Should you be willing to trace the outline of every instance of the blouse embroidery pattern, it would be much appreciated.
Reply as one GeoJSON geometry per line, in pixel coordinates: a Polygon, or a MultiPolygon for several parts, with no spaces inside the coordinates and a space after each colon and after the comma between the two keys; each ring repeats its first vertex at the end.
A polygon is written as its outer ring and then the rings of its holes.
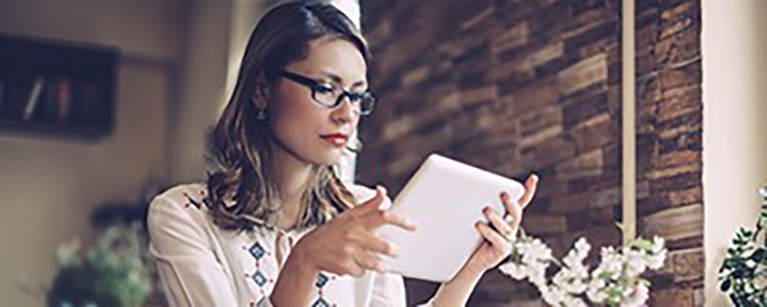
{"type": "Polygon", "coordinates": [[[245,274],[245,277],[251,279],[258,286],[262,296],[267,296],[265,289],[266,284],[274,284],[274,278],[268,278],[264,273],[262,269],[262,261],[264,257],[271,254],[271,252],[267,252],[264,248],[260,243],[261,242],[256,241],[250,248],[244,247],[250,254],[254,258],[255,262],[256,271],[251,274],[245,274]]]}
{"type": "MultiPolygon", "coordinates": [[[[330,277],[321,272],[318,276],[317,280],[315,284],[318,290],[318,296],[317,300],[313,303],[312,307],[329,307],[332,305],[327,301],[324,295],[324,291],[323,291],[325,287],[331,279],[335,281],[335,276],[330,277]]],[[[334,303],[332,306],[337,306],[334,303]]]]}

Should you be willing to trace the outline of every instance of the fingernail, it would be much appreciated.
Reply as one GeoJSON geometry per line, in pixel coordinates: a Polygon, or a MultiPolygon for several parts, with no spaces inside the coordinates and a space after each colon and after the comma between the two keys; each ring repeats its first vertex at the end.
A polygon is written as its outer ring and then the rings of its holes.
{"type": "Polygon", "coordinates": [[[393,257],[397,257],[399,254],[399,247],[391,243],[389,251],[389,255],[393,257]]]}
{"type": "Polygon", "coordinates": [[[508,193],[506,192],[501,192],[500,196],[503,201],[508,201],[509,197],[508,193]]]}

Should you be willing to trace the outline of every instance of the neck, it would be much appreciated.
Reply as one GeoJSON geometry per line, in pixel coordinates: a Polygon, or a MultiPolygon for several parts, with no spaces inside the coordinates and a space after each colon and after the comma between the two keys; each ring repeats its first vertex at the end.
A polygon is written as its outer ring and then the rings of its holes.
{"type": "Polygon", "coordinates": [[[304,208],[301,199],[304,193],[312,171],[312,165],[298,159],[293,155],[281,150],[276,152],[274,164],[276,178],[280,193],[279,197],[282,204],[282,209],[277,218],[276,225],[282,229],[290,229],[294,228],[298,221],[299,215],[304,208]]]}

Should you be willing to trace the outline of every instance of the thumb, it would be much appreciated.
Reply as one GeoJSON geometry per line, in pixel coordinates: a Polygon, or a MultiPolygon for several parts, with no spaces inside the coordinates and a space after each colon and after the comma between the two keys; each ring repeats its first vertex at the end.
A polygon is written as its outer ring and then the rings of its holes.
{"type": "Polygon", "coordinates": [[[378,210],[380,206],[386,199],[387,195],[387,191],[385,187],[378,185],[376,187],[376,193],[374,197],[366,201],[358,207],[362,211],[378,210]]]}

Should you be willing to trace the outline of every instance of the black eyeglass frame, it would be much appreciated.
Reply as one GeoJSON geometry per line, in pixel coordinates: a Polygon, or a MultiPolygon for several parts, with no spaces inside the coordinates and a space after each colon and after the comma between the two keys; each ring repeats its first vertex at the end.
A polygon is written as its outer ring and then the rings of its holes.
{"type": "Polygon", "coordinates": [[[377,100],[375,96],[368,91],[361,93],[354,93],[347,91],[342,88],[330,88],[319,81],[305,76],[287,71],[281,71],[281,76],[285,78],[307,87],[312,90],[312,98],[321,105],[330,109],[335,109],[340,105],[345,97],[349,97],[349,99],[352,104],[359,103],[359,110],[355,109],[354,112],[363,116],[371,114],[375,106],[377,100]],[[341,93],[333,104],[329,105],[324,102],[319,100],[316,96],[318,91],[329,91],[341,90],[341,93]],[[370,106],[366,109],[363,104],[366,98],[370,106]]]}

